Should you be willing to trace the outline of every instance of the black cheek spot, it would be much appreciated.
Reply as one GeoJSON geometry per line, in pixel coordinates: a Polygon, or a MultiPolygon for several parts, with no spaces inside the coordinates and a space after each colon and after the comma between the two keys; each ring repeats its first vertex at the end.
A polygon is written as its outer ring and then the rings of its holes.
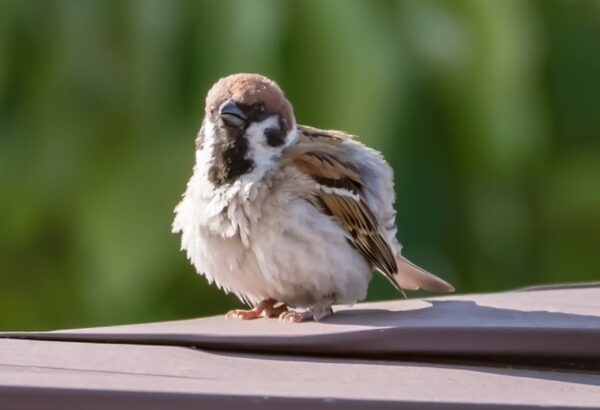
{"type": "Polygon", "coordinates": [[[273,147],[277,147],[283,145],[285,141],[285,134],[282,129],[274,128],[267,128],[264,132],[266,139],[268,144],[273,147]]]}
{"type": "Polygon", "coordinates": [[[238,129],[219,129],[217,133],[216,140],[213,146],[213,163],[208,172],[209,180],[216,186],[220,186],[227,183],[232,183],[242,175],[251,171],[254,167],[254,162],[246,157],[248,150],[248,142],[244,135],[244,130],[238,129]]]}

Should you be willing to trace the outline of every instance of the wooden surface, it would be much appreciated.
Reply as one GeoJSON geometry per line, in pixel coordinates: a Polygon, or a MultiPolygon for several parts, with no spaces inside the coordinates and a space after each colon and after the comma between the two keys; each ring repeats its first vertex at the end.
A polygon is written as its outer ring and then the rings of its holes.
{"type": "Polygon", "coordinates": [[[52,332],[2,333],[0,338],[0,408],[130,408],[134,406],[146,408],[197,408],[202,405],[223,408],[253,407],[270,408],[362,408],[367,405],[377,408],[600,408],[600,286],[578,288],[539,290],[407,300],[362,305],[344,309],[320,323],[292,324],[267,319],[248,322],[227,321],[222,317],[170,322],[52,332]]]}

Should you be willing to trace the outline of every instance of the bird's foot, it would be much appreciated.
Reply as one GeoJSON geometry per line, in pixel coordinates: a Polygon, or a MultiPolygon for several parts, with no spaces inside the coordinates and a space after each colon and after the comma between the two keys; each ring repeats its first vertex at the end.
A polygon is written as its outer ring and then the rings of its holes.
{"type": "Polygon", "coordinates": [[[269,318],[281,315],[288,311],[286,304],[278,304],[278,302],[272,299],[266,299],[253,308],[248,310],[238,309],[229,311],[226,315],[227,319],[249,320],[261,317],[269,318]]]}
{"type": "Polygon", "coordinates": [[[307,309],[299,311],[297,310],[288,310],[280,314],[279,317],[280,320],[294,323],[298,323],[310,320],[319,321],[329,315],[333,313],[332,305],[333,301],[331,298],[326,298],[307,309]]]}

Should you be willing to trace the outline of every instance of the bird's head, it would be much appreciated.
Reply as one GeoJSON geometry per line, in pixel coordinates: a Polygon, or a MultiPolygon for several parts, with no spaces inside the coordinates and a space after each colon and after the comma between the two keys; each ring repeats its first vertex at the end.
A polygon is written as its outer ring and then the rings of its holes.
{"type": "Polygon", "coordinates": [[[255,74],[235,74],[220,79],[211,87],[206,99],[205,118],[196,142],[197,152],[197,162],[209,162],[197,165],[207,167],[208,178],[216,186],[232,183],[241,177],[260,179],[266,172],[275,168],[284,148],[295,142],[296,137],[296,124],[291,105],[275,82],[261,75],[255,74]]]}

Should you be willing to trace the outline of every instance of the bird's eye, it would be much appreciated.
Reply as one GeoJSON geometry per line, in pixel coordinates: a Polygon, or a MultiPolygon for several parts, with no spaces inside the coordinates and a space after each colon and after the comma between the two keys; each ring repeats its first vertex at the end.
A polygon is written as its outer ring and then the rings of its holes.
{"type": "Polygon", "coordinates": [[[253,107],[256,112],[261,114],[265,112],[265,107],[263,103],[258,103],[254,104],[254,107],[253,107]]]}
{"type": "Polygon", "coordinates": [[[264,130],[264,134],[266,138],[268,144],[273,147],[277,147],[283,145],[285,141],[285,133],[281,129],[277,128],[268,128],[264,130]]]}

